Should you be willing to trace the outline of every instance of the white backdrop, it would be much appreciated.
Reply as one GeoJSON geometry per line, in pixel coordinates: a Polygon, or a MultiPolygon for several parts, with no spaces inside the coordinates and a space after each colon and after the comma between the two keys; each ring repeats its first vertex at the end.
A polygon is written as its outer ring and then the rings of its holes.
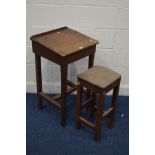
{"type": "MultiPolygon", "coordinates": [[[[26,4],[27,14],[27,27],[26,52],[26,80],[27,92],[36,92],[35,80],[35,76],[34,55],[32,51],[31,43],[29,39],[31,35],[63,26],[67,26],[83,33],[100,41],[100,43],[97,47],[94,64],[103,65],[112,69],[118,72],[122,75],[121,87],[120,92],[121,95],[128,95],[129,83],[129,71],[128,73],[129,65],[129,59],[128,55],[129,51],[129,7],[128,0],[75,0],[27,0],[27,6],[26,4]]],[[[42,59],[43,87],[43,91],[50,93],[56,93],[60,91],[60,70],[59,66],[44,59],[42,59]]],[[[81,60],[74,63],[69,66],[69,74],[68,78],[75,82],[76,79],[76,75],[81,72],[87,69],[87,57],[81,60]]]]}

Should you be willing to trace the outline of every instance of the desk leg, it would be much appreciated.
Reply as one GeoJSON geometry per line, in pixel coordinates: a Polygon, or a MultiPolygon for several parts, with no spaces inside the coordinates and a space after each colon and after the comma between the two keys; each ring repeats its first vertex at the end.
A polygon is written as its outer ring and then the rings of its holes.
{"type": "MultiPolygon", "coordinates": [[[[91,54],[90,56],[89,54],[88,68],[89,68],[93,67],[94,63],[94,55],[96,54],[91,54]]],[[[90,112],[91,114],[94,107],[94,101],[95,100],[91,101],[87,108],[88,108],[90,112]]],[[[91,94],[92,96],[91,90],[87,89],[87,97],[90,98],[91,94]]]]}
{"type": "Polygon", "coordinates": [[[37,89],[38,103],[37,105],[39,109],[41,109],[43,105],[42,104],[42,99],[39,94],[41,91],[42,93],[42,82],[41,67],[41,57],[39,55],[35,54],[35,61],[36,75],[36,81],[37,89]]]}
{"type": "Polygon", "coordinates": [[[68,65],[61,65],[61,92],[62,100],[61,109],[62,107],[61,112],[61,124],[64,128],[66,125],[66,108],[67,94],[66,96],[67,88],[67,77],[68,65]]]}
{"type": "Polygon", "coordinates": [[[93,67],[94,63],[94,55],[96,54],[93,54],[89,55],[89,57],[88,68],[89,68],[93,67]]]}
{"type": "MultiPolygon", "coordinates": [[[[89,55],[88,68],[89,68],[93,67],[94,63],[94,55],[96,54],[93,54],[89,55]]],[[[92,95],[91,94],[91,92],[88,88],[87,91],[88,96],[92,95]]]]}

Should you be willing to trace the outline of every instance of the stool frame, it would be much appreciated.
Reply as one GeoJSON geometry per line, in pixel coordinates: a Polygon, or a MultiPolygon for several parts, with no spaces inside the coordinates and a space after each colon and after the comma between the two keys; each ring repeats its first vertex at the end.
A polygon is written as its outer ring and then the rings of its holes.
{"type": "Polygon", "coordinates": [[[104,89],[98,87],[82,79],[78,78],[77,92],[77,96],[76,113],[76,128],[79,129],[81,125],[81,123],[86,125],[93,129],[94,131],[94,140],[96,141],[100,140],[101,136],[101,125],[102,119],[108,116],[110,120],[109,123],[109,128],[112,128],[114,125],[114,119],[116,108],[116,104],[119,91],[120,83],[121,78],[120,78],[112,83],[107,87],[104,89]],[[95,106],[94,108],[95,102],[95,95],[94,95],[95,93],[98,97],[98,101],[96,109],[97,111],[95,124],[87,120],[83,117],[81,116],[81,112],[82,108],[89,104],[90,104],[91,110],[91,114],[94,114],[95,106]],[[108,110],[104,111],[104,102],[105,94],[111,90],[113,89],[112,102],[111,106],[108,110]],[[82,102],[82,97],[83,89],[84,87],[90,90],[91,90],[91,96],[88,100],[83,103],[82,102]]]}

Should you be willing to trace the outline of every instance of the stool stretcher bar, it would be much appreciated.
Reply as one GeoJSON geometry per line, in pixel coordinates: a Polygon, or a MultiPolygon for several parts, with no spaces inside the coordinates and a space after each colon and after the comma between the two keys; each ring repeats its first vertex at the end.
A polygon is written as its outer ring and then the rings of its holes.
{"type": "MultiPolygon", "coordinates": [[[[91,122],[80,116],[80,118],[79,118],[81,123],[82,123],[94,129],[95,127],[95,125],[91,122]]],[[[112,113],[114,109],[112,106],[111,108],[110,108],[106,111],[103,112],[102,119],[112,113]]]]}
{"type": "Polygon", "coordinates": [[[107,116],[109,115],[114,111],[114,107],[110,107],[108,110],[103,112],[102,119],[107,116]]]}
{"type": "Polygon", "coordinates": [[[95,129],[95,125],[89,121],[82,117],[78,118],[80,119],[80,122],[88,126],[93,129],[95,129]]]}
{"type": "Polygon", "coordinates": [[[95,98],[91,97],[90,98],[82,103],[82,107],[84,107],[88,105],[88,104],[95,98]]]}
{"type": "MultiPolygon", "coordinates": [[[[102,119],[105,117],[109,115],[114,111],[114,107],[110,107],[108,110],[104,111],[102,115],[102,119]]],[[[95,107],[94,107],[96,111],[97,109],[96,105],[95,107]]]]}

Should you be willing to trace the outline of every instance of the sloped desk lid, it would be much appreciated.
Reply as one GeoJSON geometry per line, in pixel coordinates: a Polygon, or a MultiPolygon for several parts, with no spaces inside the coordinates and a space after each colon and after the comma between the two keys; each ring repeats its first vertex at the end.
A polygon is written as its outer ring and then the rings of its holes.
{"type": "Polygon", "coordinates": [[[63,27],[58,29],[46,32],[36,35],[35,35],[30,38],[31,40],[40,44],[46,47],[59,55],[64,56],[65,56],[69,55],[73,53],[89,47],[95,45],[99,43],[98,41],[85,35],[78,32],[67,27],[63,27]]]}

